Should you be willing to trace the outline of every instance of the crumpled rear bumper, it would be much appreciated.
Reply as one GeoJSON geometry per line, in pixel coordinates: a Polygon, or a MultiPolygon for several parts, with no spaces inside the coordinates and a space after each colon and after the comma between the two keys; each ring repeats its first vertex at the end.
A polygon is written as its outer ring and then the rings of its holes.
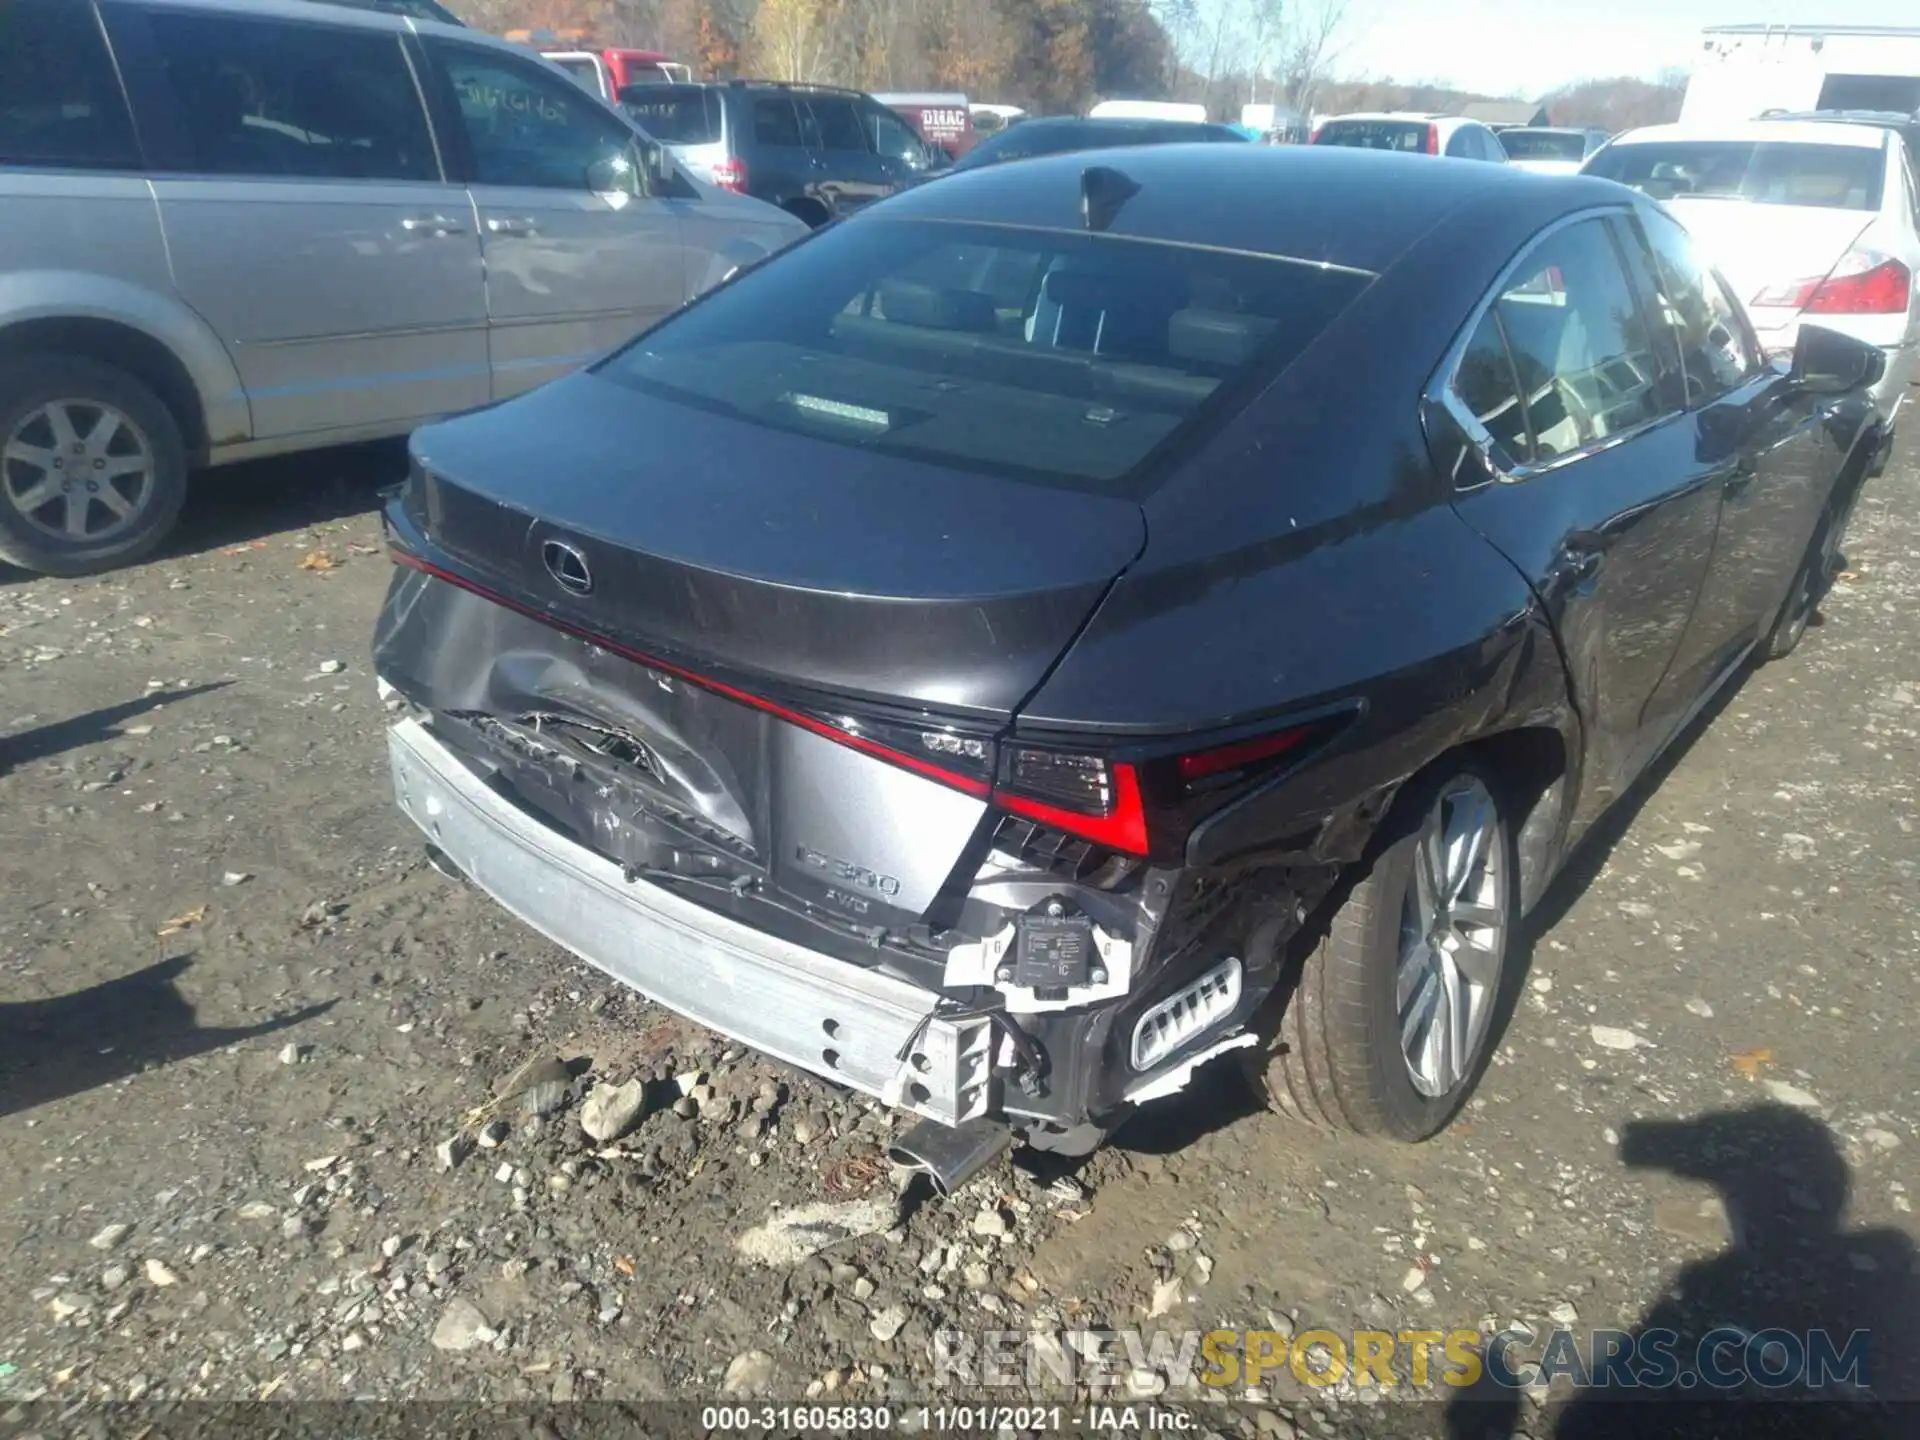
{"type": "Polygon", "coordinates": [[[399,807],[462,872],[522,921],[627,985],[688,1018],[795,1066],[951,1126],[988,1113],[994,1032],[986,1019],[935,1017],[936,994],[753,929],[644,880],[627,881],[620,867],[534,818],[496,792],[416,719],[405,718],[389,729],[389,758],[399,807]]]}

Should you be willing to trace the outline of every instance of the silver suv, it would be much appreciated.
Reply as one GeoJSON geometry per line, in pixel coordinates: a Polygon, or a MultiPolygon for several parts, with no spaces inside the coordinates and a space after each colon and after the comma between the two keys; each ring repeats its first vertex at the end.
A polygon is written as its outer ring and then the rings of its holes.
{"type": "Polygon", "coordinates": [[[637,128],[531,52],[458,26],[303,0],[0,0],[0,512],[0,558],[39,572],[74,576],[121,564],[152,549],[176,519],[189,468],[386,435],[522,392],[590,360],[728,275],[807,231],[777,209],[693,180],[637,128]]]}

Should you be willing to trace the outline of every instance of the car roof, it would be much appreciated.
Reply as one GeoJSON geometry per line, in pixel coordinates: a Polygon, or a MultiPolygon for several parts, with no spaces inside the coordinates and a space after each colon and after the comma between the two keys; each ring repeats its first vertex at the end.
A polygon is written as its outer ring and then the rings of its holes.
{"type": "Polygon", "coordinates": [[[1822,144],[1868,149],[1883,148],[1885,140],[1873,127],[1833,120],[1811,120],[1768,119],[1715,124],[1699,123],[1679,123],[1642,127],[1615,137],[1614,145],[1681,142],[1754,142],[1822,144]]]}
{"type": "Polygon", "coordinates": [[[1769,122],[1790,121],[1832,121],[1842,123],[1905,125],[1920,122],[1920,115],[1900,111],[1859,109],[1833,109],[1829,110],[1794,111],[1782,110],[1765,112],[1758,118],[1769,122]]]}
{"type": "Polygon", "coordinates": [[[1447,115],[1437,112],[1389,111],[1363,111],[1345,113],[1328,116],[1323,123],[1333,123],[1337,121],[1435,121],[1467,118],[1447,115]]]}
{"type": "Polygon", "coordinates": [[[1029,118],[1001,133],[1032,132],[1072,128],[1096,131],[1105,130],[1187,129],[1206,130],[1225,128],[1213,122],[1138,116],[1111,116],[1095,117],[1063,115],[1029,118]]]}
{"type": "MultiPolygon", "coordinates": [[[[1120,171],[1138,186],[1106,229],[1116,236],[1309,260],[1371,272],[1385,269],[1449,215],[1468,205],[1490,206],[1516,227],[1541,223],[1524,217],[1558,205],[1568,212],[1590,206],[1630,202],[1623,188],[1593,177],[1532,175],[1500,164],[1436,164],[1428,157],[1328,146],[1193,145],[1129,146],[1100,151],[1097,168],[1120,171]]],[[[1091,166],[1086,152],[1074,152],[955,172],[937,184],[909,189],[870,212],[872,219],[922,219],[1068,230],[1083,230],[1082,176],[1091,166]]]]}
{"type": "MultiPolygon", "coordinates": [[[[170,8],[183,7],[202,12],[253,18],[267,17],[314,22],[316,7],[334,12],[324,18],[330,24],[401,32],[416,27],[424,33],[458,34],[463,41],[524,55],[536,54],[532,49],[467,26],[457,19],[444,20],[425,18],[425,6],[403,0],[165,0],[170,8]]],[[[145,0],[121,0],[140,7],[145,0]]]]}

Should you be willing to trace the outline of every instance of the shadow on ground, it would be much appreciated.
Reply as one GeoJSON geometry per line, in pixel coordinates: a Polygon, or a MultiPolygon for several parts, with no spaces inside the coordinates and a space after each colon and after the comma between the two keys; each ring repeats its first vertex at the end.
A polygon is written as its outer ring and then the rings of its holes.
{"type": "Polygon", "coordinates": [[[9,735],[0,735],[0,777],[19,767],[121,736],[120,725],[131,719],[177,701],[227,687],[231,682],[217,681],[182,689],[156,691],[137,699],[106,707],[9,735]]]}
{"type": "MultiPolygon", "coordinates": [[[[187,499],[175,530],[155,554],[157,559],[195,555],[247,544],[280,533],[369,513],[378,506],[380,491],[405,479],[407,460],[404,439],[336,447],[196,472],[190,479],[187,499]]],[[[0,562],[0,585],[17,584],[37,577],[0,562]]]]}
{"type": "Polygon", "coordinates": [[[128,975],[79,991],[42,1000],[0,1003],[0,1117],[30,1110],[151,1069],[294,1026],[332,1009],[331,1000],[245,1027],[201,1027],[192,1006],[175,984],[192,963],[191,955],[162,960],[128,975]]]}
{"type": "Polygon", "coordinates": [[[190,555],[223,549],[307,526],[371,512],[378,506],[380,490],[405,479],[407,463],[405,441],[395,440],[335,448],[217,468],[194,475],[177,529],[159,553],[163,556],[190,555]]]}
{"type": "MultiPolygon", "coordinates": [[[[1767,1104],[1688,1119],[1631,1121],[1621,1127],[1620,1158],[1629,1169],[1660,1171],[1713,1186],[1724,1205],[1733,1239],[1722,1253],[1682,1266],[1632,1330],[1623,1371],[1642,1385],[1589,1386],[1544,1414],[1526,1414],[1521,1396],[1489,1377],[1448,1404],[1447,1433],[1452,1440],[1505,1440],[1519,1431],[1556,1440],[1738,1436],[1886,1440],[1920,1433],[1920,1344],[1910,1322],[1920,1305],[1915,1244],[1899,1230],[1846,1228],[1851,1175],[1835,1135],[1817,1118],[1781,1105],[1767,1104]]],[[[1517,1374],[1553,1348],[1543,1338],[1517,1347],[1507,1372],[1517,1374]]],[[[1601,1347],[1581,1335],[1573,1348],[1583,1369],[1601,1347]]]]}

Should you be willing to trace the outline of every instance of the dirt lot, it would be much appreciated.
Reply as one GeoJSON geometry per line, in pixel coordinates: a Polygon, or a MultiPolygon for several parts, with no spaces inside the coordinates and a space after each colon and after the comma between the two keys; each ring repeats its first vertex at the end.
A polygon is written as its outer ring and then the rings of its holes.
{"type": "MultiPolygon", "coordinates": [[[[395,450],[358,451],[233,472],[203,485],[168,557],[101,580],[0,582],[0,1221],[10,1282],[0,1294],[0,1396],[79,1398],[931,1398],[935,1330],[1426,1328],[1635,1324],[1652,1313],[1847,1331],[1914,1307],[1920,920],[1920,467],[1913,446],[1868,490],[1848,545],[1850,573],[1798,655],[1750,677],[1576,866],[1540,915],[1525,996],[1481,1095],[1461,1125],[1426,1147],[1396,1149],[1320,1136],[1257,1110],[1223,1077],[1146,1115],[1074,1176],[1001,1165],[945,1203],[896,1190],[877,1157],[887,1123],[863,1105],[727,1046],[617,988],[432,869],[390,802],[367,640],[388,568],[378,551],[373,488],[399,477],[395,450]],[[739,1248],[770,1216],[821,1201],[859,1234],[799,1263],[753,1264],[739,1248]],[[588,1140],[577,1119],[592,1084],[643,1079],[644,1116],[616,1145],[588,1140]],[[564,1083],[491,1101],[509,1075],[541,1056],[572,1062],[564,1083]],[[438,1148],[497,1119],[486,1148],[438,1148]]],[[[1282,1372],[1265,1387],[1278,1411],[1201,1410],[1223,1434],[1358,1433],[1382,1420],[1345,1387],[1311,1390],[1282,1372]]],[[[1165,1380],[1126,1375],[1125,1394],[1153,1395],[1165,1380]]]]}

